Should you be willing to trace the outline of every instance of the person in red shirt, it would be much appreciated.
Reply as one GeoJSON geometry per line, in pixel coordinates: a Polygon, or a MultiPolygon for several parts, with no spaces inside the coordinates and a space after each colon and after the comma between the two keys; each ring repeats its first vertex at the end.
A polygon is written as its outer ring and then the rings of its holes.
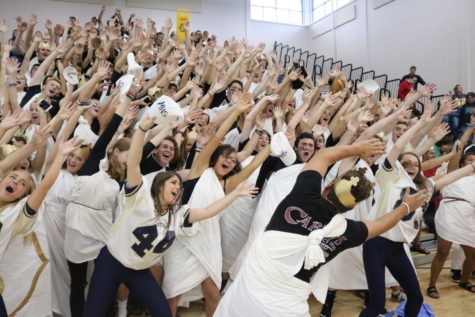
{"type": "Polygon", "coordinates": [[[410,76],[408,76],[405,80],[401,82],[398,91],[398,98],[402,101],[403,101],[409,92],[410,92],[417,80],[417,77],[414,75],[410,76]]]}

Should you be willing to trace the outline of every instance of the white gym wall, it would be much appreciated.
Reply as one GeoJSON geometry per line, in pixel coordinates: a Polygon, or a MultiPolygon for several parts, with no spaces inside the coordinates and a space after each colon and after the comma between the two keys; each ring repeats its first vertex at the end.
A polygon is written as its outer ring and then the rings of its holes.
{"type": "MultiPolygon", "coordinates": [[[[305,27],[254,21],[250,21],[249,10],[249,0],[186,0],[180,2],[201,2],[201,13],[190,13],[190,20],[192,29],[208,30],[212,34],[217,35],[219,43],[234,36],[239,39],[246,37],[250,43],[256,44],[261,41],[266,42],[267,50],[271,48],[276,40],[300,47],[307,44],[305,27]]],[[[43,24],[48,17],[55,23],[65,23],[70,16],[74,15],[83,23],[99,13],[100,4],[80,3],[83,1],[101,3],[111,2],[113,5],[108,5],[104,16],[107,20],[113,14],[115,8],[121,8],[123,19],[127,20],[131,12],[145,21],[148,16],[161,24],[165,18],[170,17],[175,21],[177,11],[138,8],[125,6],[128,0],[76,0],[59,1],[49,0],[0,0],[0,19],[5,19],[12,29],[16,27],[14,18],[20,15],[27,19],[30,14],[34,12],[38,15],[39,22],[36,28],[45,31],[43,24]]],[[[151,0],[147,0],[143,2],[146,7],[151,0]]],[[[141,0],[134,0],[135,4],[141,0]]],[[[169,3],[175,1],[164,0],[169,3]]]]}

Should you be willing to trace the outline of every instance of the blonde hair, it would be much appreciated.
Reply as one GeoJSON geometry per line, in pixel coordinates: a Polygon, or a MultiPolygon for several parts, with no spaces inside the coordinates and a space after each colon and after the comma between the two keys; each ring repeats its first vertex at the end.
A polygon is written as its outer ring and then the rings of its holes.
{"type": "Polygon", "coordinates": [[[24,196],[19,199],[20,200],[25,197],[32,194],[32,192],[36,189],[36,185],[34,180],[31,174],[27,171],[22,169],[17,169],[19,170],[12,170],[7,173],[2,177],[1,178],[0,182],[4,180],[4,179],[8,177],[13,173],[24,172],[27,176],[30,183],[26,192],[24,196]]]}
{"type": "Polygon", "coordinates": [[[84,144],[86,145],[82,145],[77,149],[72,152],[80,156],[86,161],[89,156],[91,151],[92,145],[90,144],[84,144]]]}

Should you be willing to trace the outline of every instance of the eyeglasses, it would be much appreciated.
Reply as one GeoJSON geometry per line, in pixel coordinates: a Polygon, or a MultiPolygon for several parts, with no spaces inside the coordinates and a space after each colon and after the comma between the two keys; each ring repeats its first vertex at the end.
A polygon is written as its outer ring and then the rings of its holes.
{"type": "Polygon", "coordinates": [[[238,162],[236,157],[235,156],[231,156],[231,154],[221,154],[222,157],[227,160],[233,163],[233,164],[237,164],[237,162],[238,162]]]}
{"type": "Polygon", "coordinates": [[[401,165],[405,168],[409,168],[413,167],[415,168],[419,168],[419,164],[418,163],[406,162],[401,162],[401,165]]]}

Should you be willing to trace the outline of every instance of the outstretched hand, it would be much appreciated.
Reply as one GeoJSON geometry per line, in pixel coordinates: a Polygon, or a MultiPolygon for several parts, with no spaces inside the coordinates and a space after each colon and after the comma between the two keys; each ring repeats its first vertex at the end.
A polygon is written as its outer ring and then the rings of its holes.
{"type": "Polygon", "coordinates": [[[385,153],[385,144],[378,139],[373,139],[362,141],[355,145],[356,146],[358,147],[358,153],[357,155],[363,159],[367,160],[366,159],[373,155],[381,155],[385,153]]]}
{"type": "Polygon", "coordinates": [[[236,187],[232,193],[237,197],[255,197],[258,193],[258,189],[259,188],[255,187],[255,184],[251,184],[241,183],[236,187]]]}
{"type": "Polygon", "coordinates": [[[403,198],[403,202],[407,203],[411,212],[422,206],[429,199],[427,190],[423,190],[411,195],[410,193],[410,189],[411,188],[407,187],[403,198]]]}
{"type": "Polygon", "coordinates": [[[20,115],[21,117],[22,110],[16,110],[16,111],[10,114],[9,114],[5,117],[3,119],[0,124],[0,129],[7,130],[8,130],[16,126],[20,125],[20,115]]]}
{"type": "Polygon", "coordinates": [[[58,155],[60,155],[64,157],[64,158],[71,153],[80,147],[83,140],[78,138],[78,136],[76,136],[66,141],[68,142],[64,142],[64,138],[59,141],[59,146],[58,155]]]}
{"type": "MultiPolygon", "coordinates": [[[[49,126],[43,126],[45,127],[40,127],[36,132],[32,140],[33,144],[37,147],[43,146],[47,141],[50,136],[52,136],[52,128],[49,126]]],[[[61,145],[60,143],[60,147],[61,149],[61,145]]]]}

